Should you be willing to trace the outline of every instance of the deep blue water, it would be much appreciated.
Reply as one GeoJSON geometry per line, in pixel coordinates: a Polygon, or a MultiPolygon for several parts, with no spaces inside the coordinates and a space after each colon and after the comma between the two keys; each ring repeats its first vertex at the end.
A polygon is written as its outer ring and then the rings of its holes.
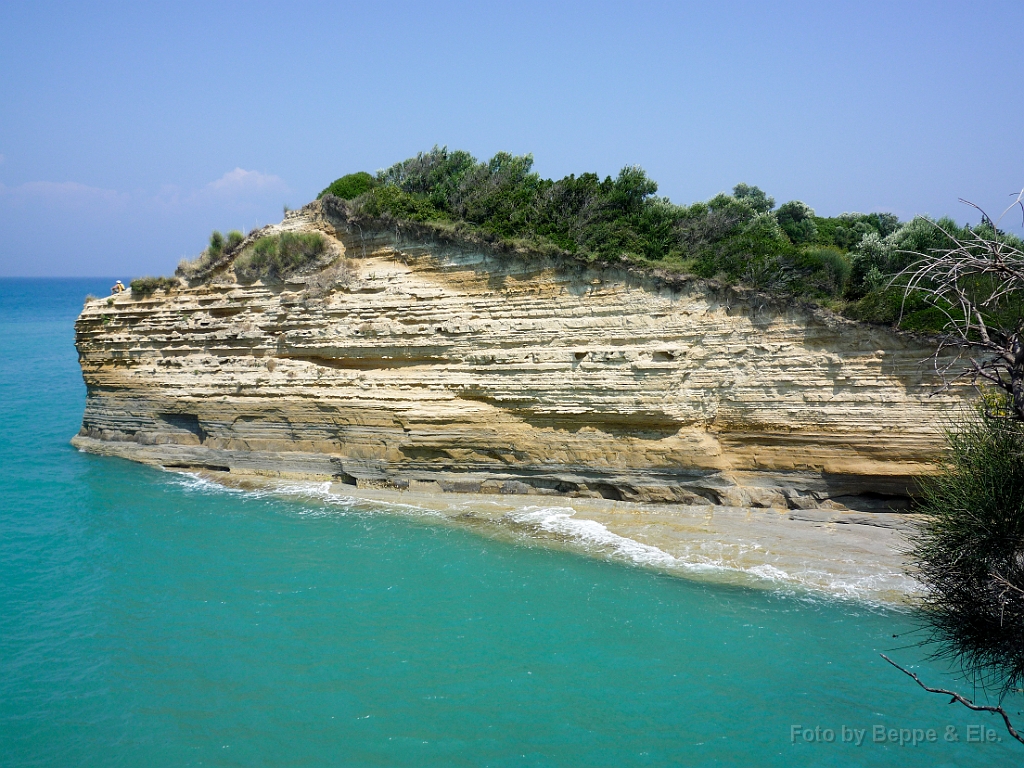
{"type": "Polygon", "coordinates": [[[382,766],[867,765],[1019,765],[1024,749],[1009,742],[992,717],[972,714],[924,692],[877,657],[886,650],[936,684],[957,684],[947,669],[911,646],[912,615],[849,602],[700,583],[557,550],[490,539],[431,519],[392,514],[382,507],[351,507],[223,490],[120,460],[80,454],[67,444],[81,418],[85,396],[73,344],[73,321],[87,292],[103,294],[111,280],[0,280],[0,766],[366,765],[382,766]],[[937,730],[937,742],[902,746],[871,741],[873,727],[937,730]],[[808,742],[794,727],[833,729],[836,742],[808,742]],[[968,742],[970,725],[991,728],[1001,742],[968,742]],[[843,726],[867,730],[862,745],[841,743],[843,726]]]}

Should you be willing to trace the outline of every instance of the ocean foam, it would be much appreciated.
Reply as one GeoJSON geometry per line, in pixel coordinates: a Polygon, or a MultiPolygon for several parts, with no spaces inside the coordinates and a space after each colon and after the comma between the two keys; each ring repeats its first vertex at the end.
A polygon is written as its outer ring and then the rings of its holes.
{"type": "Polygon", "coordinates": [[[517,523],[531,525],[543,531],[560,535],[587,545],[596,546],[637,564],[665,567],[677,566],[681,563],[677,558],[662,550],[613,533],[602,524],[591,520],[574,518],[575,510],[563,507],[527,507],[522,510],[510,513],[505,517],[517,523]]]}
{"type": "Polygon", "coordinates": [[[246,491],[221,484],[208,479],[198,474],[190,472],[174,472],[171,476],[171,481],[186,491],[206,493],[228,493],[239,494],[246,493],[246,491]]]}

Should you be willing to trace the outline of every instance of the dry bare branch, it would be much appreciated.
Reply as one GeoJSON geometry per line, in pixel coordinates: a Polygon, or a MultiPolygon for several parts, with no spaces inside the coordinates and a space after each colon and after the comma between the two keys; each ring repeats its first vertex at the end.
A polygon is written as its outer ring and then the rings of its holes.
{"type": "Polygon", "coordinates": [[[916,674],[902,667],[884,654],[880,654],[887,662],[914,680],[925,690],[931,693],[942,694],[951,696],[950,703],[957,702],[974,711],[981,711],[999,714],[1002,718],[1009,734],[1024,745],[1024,739],[1014,727],[1005,709],[1001,706],[978,705],[967,699],[958,693],[946,689],[934,688],[925,685],[916,674]]]}
{"type": "MultiPolygon", "coordinates": [[[[902,317],[911,296],[922,296],[945,317],[946,323],[933,356],[935,370],[943,378],[946,389],[955,381],[968,378],[975,382],[986,381],[1010,396],[1015,418],[1024,420],[1024,315],[1020,311],[1024,306],[1024,251],[999,234],[997,224],[981,208],[967,201],[962,201],[982,212],[984,228],[980,231],[969,229],[964,236],[934,224],[951,242],[951,247],[933,250],[928,253],[907,252],[917,258],[889,283],[903,288],[902,317]]],[[[1023,189],[1003,215],[1019,205],[1024,213],[1024,193],[1023,189]]]]}

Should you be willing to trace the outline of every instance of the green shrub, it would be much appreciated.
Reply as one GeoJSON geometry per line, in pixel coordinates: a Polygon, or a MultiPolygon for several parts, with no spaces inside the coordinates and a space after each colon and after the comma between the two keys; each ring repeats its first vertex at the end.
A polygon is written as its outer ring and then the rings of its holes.
{"type": "Polygon", "coordinates": [[[783,204],[776,213],[776,217],[780,226],[793,244],[800,244],[813,242],[817,236],[817,228],[813,209],[802,202],[794,200],[783,204]]]}
{"type": "Polygon", "coordinates": [[[414,221],[440,221],[449,218],[442,212],[435,208],[429,200],[411,194],[396,186],[381,186],[371,190],[360,199],[359,208],[360,212],[373,217],[389,216],[396,219],[414,221]]]}
{"type": "Polygon", "coordinates": [[[366,172],[358,172],[343,176],[332,183],[318,195],[317,200],[325,195],[330,194],[341,199],[350,200],[364,194],[376,185],[376,180],[372,175],[366,172]]]}
{"type": "Polygon", "coordinates": [[[435,209],[450,212],[453,202],[459,197],[465,176],[477,166],[477,161],[470,153],[460,150],[449,152],[447,148],[435,146],[428,152],[420,152],[417,156],[395,164],[377,174],[377,180],[380,184],[397,187],[410,194],[427,198],[435,209]]]}
{"type": "Polygon", "coordinates": [[[169,291],[180,286],[180,281],[175,277],[143,277],[130,281],[130,288],[134,298],[143,298],[152,294],[157,290],[164,290],[169,291]]]}
{"type": "Polygon", "coordinates": [[[796,259],[797,266],[808,272],[807,281],[812,288],[821,290],[830,296],[837,297],[843,294],[850,277],[852,266],[848,256],[835,246],[811,246],[801,250],[796,259]]]}
{"type": "Polygon", "coordinates": [[[758,288],[784,291],[788,280],[784,274],[786,263],[784,256],[792,246],[772,213],[756,213],[744,203],[728,196],[719,195],[705,208],[695,205],[699,215],[697,221],[689,219],[689,254],[694,258],[695,272],[702,277],[721,276],[731,282],[742,280],[758,288]]]}
{"type": "Polygon", "coordinates": [[[910,311],[904,311],[899,320],[899,329],[918,333],[933,334],[940,333],[947,324],[948,318],[942,310],[934,306],[930,306],[910,311]]]}
{"type": "Polygon", "coordinates": [[[898,321],[903,303],[903,290],[896,288],[890,288],[873,291],[850,303],[844,313],[853,319],[871,323],[891,325],[898,321]]]}
{"type": "Polygon", "coordinates": [[[912,559],[927,590],[925,619],[939,654],[957,660],[973,680],[1009,691],[1024,683],[1024,423],[1002,417],[1007,408],[1000,397],[989,397],[986,409],[965,417],[947,434],[948,456],[941,473],[925,484],[922,511],[928,515],[913,544],[912,559]]]}
{"type": "MultiPolygon", "coordinates": [[[[683,207],[657,195],[658,185],[638,166],[625,166],[616,177],[585,173],[555,180],[541,178],[533,169],[533,156],[500,152],[484,163],[467,153],[437,146],[377,173],[343,176],[323,192],[351,200],[349,210],[358,215],[412,222],[434,222],[519,248],[575,254],[586,262],[621,263],[743,283],[775,294],[829,302],[854,318],[891,324],[901,317],[902,292],[890,282],[915,258],[912,254],[946,246],[949,239],[932,221],[917,219],[903,225],[889,213],[845,213],[838,217],[818,217],[808,205],[794,199],[774,210],[774,199],[757,187],[738,183],[731,194],[723,194],[683,207]]],[[[902,316],[902,327],[934,333],[940,313],[915,296],[902,316]]],[[[271,263],[262,250],[242,258],[242,275],[250,272],[249,260],[271,263]]],[[[964,232],[953,221],[941,220],[936,223],[950,232],[964,232]]]]}
{"type": "Polygon", "coordinates": [[[766,213],[772,210],[775,206],[775,199],[769,196],[757,186],[751,186],[744,183],[739,183],[733,189],[733,197],[744,202],[756,211],[762,213],[766,213]]]}
{"type": "Polygon", "coordinates": [[[221,232],[214,230],[211,235],[209,242],[208,251],[211,256],[215,258],[220,256],[224,249],[225,241],[221,232]]]}
{"type": "MultiPolygon", "coordinates": [[[[760,189],[743,183],[735,186],[732,195],[720,194],[707,203],[679,206],[657,196],[658,185],[639,167],[627,166],[615,177],[600,178],[597,174],[570,175],[559,180],[543,179],[533,171],[533,156],[499,152],[486,162],[479,162],[469,153],[436,147],[378,173],[375,186],[354,198],[354,208],[359,214],[422,222],[454,221],[506,242],[531,243],[541,249],[552,246],[586,258],[609,263],[624,260],[653,267],[662,266],[677,270],[687,264],[703,277],[725,274],[730,281],[773,269],[790,270],[784,254],[792,246],[772,209],[775,201],[760,189]]],[[[809,238],[814,232],[813,212],[801,204],[790,203],[787,210],[809,238]]]]}
{"type": "Polygon", "coordinates": [[[175,274],[188,280],[193,280],[206,277],[222,261],[223,257],[232,255],[244,241],[245,237],[239,230],[232,230],[228,234],[226,239],[219,231],[215,231],[211,234],[208,247],[195,259],[182,259],[178,265],[175,274]]]}
{"type": "Polygon", "coordinates": [[[261,238],[247,248],[235,259],[234,266],[236,275],[241,282],[253,282],[257,280],[278,281],[314,263],[324,253],[326,246],[324,239],[320,233],[302,233],[287,232],[261,238]]]}

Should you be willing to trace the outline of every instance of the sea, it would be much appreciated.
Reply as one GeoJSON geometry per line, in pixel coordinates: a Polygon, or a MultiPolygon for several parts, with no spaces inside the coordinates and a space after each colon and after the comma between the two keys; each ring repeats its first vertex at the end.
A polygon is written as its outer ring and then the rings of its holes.
{"type": "MultiPolygon", "coordinates": [[[[113,279],[3,279],[0,286],[0,766],[902,766],[1020,765],[1024,746],[1010,739],[998,719],[926,692],[879,656],[884,652],[926,681],[992,701],[923,648],[920,617],[911,609],[822,591],[786,589],[771,581],[736,586],[693,575],[668,575],[627,556],[550,543],[526,533],[502,537],[453,524],[429,511],[290,488],[244,491],[118,459],[81,454],[68,443],[80,425],[86,395],[74,346],[74,321],[87,293],[104,295],[113,279]]],[[[1024,701],[1006,702],[1024,726],[1024,701]]]]}

